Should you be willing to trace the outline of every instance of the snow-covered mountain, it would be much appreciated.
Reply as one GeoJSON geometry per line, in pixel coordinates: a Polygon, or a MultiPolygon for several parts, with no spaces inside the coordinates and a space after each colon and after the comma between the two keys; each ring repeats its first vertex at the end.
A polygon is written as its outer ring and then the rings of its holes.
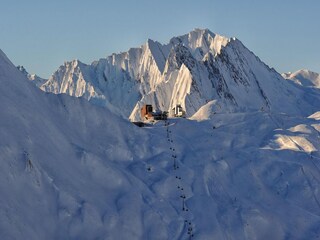
{"type": "MultiPolygon", "coordinates": [[[[63,95],[46,94],[35,87],[10,61],[0,49],[0,118],[0,159],[1,163],[0,174],[0,238],[5,240],[14,239],[93,239],[97,238],[110,239],[150,239],[150,233],[160,240],[167,232],[166,219],[170,219],[172,213],[165,209],[173,209],[168,202],[155,206],[158,201],[147,187],[126,168],[131,168],[142,158],[151,158],[157,151],[143,147],[143,142],[148,139],[147,134],[128,122],[112,114],[107,108],[95,107],[83,99],[78,99],[63,95]],[[153,222],[141,222],[142,216],[152,218],[153,222]],[[162,210],[164,215],[157,215],[162,210]]],[[[145,170],[146,163],[142,162],[141,170],[145,170]]]]}
{"type": "Polygon", "coordinates": [[[22,66],[18,65],[20,66],[17,66],[18,70],[22,72],[23,74],[24,75],[38,87],[40,88],[47,80],[48,79],[44,79],[40,77],[35,74],[29,74],[26,69],[22,66]]]}
{"type": "Polygon", "coordinates": [[[281,75],[286,79],[291,80],[297,84],[306,87],[320,88],[320,74],[315,72],[309,71],[311,70],[301,69],[303,70],[299,70],[293,73],[285,73],[281,75]]]}
{"type": "Polygon", "coordinates": [[[209,103],[214,112],[227,112],[261,110],[269,110],[277,112],[285,112],[293,114],[310,113],[315,109],[309,107],[308,100],[304,99],[302,91],[287,83],[275,70],[270,68],[251,52],[237,39],[224,37],[213,33],[207,29],[196,29],[185,35],[172,38],[168,44],[161,44],[155,41],[149,40],[139,48],[133,48],[126,52],[113,55],[95,62],[90,65],[84,64],[77,60],[67,62],[56,71],[47,82],[42,85],[41,89],[47,92],[60,93],[66,93],[72,96],[83,97],[99,105],[106,106],[124,117],[135,121],[140,120],[140,109],[143,104],[151,104],[157,109],[170,112],[173,107],[180,103],[186,112],[187,117],[194,115],[200,108],[209,103]]]}
{"type": "MultiPolygon", "coordinates": [[[[193,121],[186,119],[171,119],[166,123],[160,122],[147,128],[139,128],[113,113],[109,109],[95,106],[85,100],[63,95],[46,94],[35,87],[10,61],[0,50],[0,194],[0,235],[2,240],[17,239],[115,239],[123,240],[154,239],[191,240],[228,239],[263,239],[317,239],[320,235],[320,192],[319,136],[320,130],[320,111],[315,112],[307,118],[301,115],[291,115],[269,111],[255,111],[231,113],[217,113],[206,121],[193,121]]],[[[192,72],[185,69],[192,63],[186,62],[177,70],[172,70],[171,78],[177,77],[182,84],[192,72]]],[[[126,88],[141,86],[132,82],[129,78],[121,81],[114,80],[119,86],[128,80],[126,88]]],[[[215,104],[211,101],[198,111],[208,112],[210,106],[215,104]]],[[[221,101],[234,101],[222,94],[221,101]]],[[[265,103],[262,96],[256,94],[259,103],[265,103]]],[[[319,101],[313,104],[319,109],[319,101]]],[[[79,69],[83,67],[80,63],[76,63],[79,69]]],[[[148,82],[145,87],[154,87],[148,82]]],[[[78,74],[71,71],[72,77],[78,74]]]]}

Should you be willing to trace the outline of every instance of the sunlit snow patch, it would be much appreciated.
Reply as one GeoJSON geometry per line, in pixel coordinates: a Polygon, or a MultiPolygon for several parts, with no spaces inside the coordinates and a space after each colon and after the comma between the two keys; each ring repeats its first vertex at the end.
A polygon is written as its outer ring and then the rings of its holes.
{"type": "Polygon", "coordinates": [[[293,132],[297,132],[301,133],[310,134],[312,133],[312,129],[311,129],[305,124],[300,124],[298,125],[288,129],[289,131],[293,132]]]}
{"type": "Polygon", "coordinates": [[[302,151],[310,153],[311,152],[316,151],[316,149],[312,143],[308,141],[305,137],[301,136],[291,136],[279,134],[276,134],[274,139],[269,146],[270,147],[275,150],[285,150],[302,151]]]}
{"type": "Polygon", "coordinates": [[[317,120],[320,120],[320,111],[319,111],[317,112],[316,112],[308,117],[309,118],[317,120]]]}

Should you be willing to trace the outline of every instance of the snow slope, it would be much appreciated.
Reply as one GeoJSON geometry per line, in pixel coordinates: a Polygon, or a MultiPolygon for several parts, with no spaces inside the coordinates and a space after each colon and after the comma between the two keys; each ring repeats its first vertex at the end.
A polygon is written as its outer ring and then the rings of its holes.
{"type": "MultiPolygon", "coordinates": [[[[0,115],[0,157],[1,161],[0,176],[0,239],[182,239],[317,239],[320,235],[320,208],[319,199],[320,173],[319,136],[320,124],[317,111],[308,117],[257,111],[241,113],[216,113],[205,121],[193,121],[185,119],[170,119],[168,123],[161,122],[145,128],[138,128],[107,109],[91,105],[85,99],[45,93],[31,85],[0,50],[0,115]]],[[[186,78],[189,74],[183,66],[180,79],[186,78]]]]}
{"type": "MultiPolygon", "coordinates": [[[[127,122],[115,116],[106,109],[92,106],[85,100],[72,98],[65,95],[57,95],[46,94],[35,88],[10,62],[1,51],[0,58],[0,79],[1,83],[0,96],[1,121],[0,126],[0,156],[1,161],[0,186],[1,197],[0,202],[0,231],[1,239],[90,239],[102,237],[109,239],[136,239],[147,238],[150,233],[163,240],[166,226],[161,218],[170,219],[165,213],[160,217],[157,211],[152,210],[156,200],[153,193],[146,187],[126,168],[135,160],[153,155],[152,149],[138,148],[140,140],[147,138],[146,134],[127,122]],[[142,216],[153,217],[153,222],[141,222],[142,216]],[[145,197],[150,203],[145,203],[145,197]]],[[[162,209],[171,208],[168,203],[163,203],[162,209]]]]}
{"type": "Polygon", "coordinates": [[[214,108],[220,112],[255,111],[259,109],[284,113],[309,115],[317,109],[309,103],[315,100],[306,98],[304,91],[288,83],[275,70],[270,68],[251,52],[236,38],[228,38],[213,33],[207,29],[196,29],[182,36],[172,38],[168,44],[164,44],[148,39],[146,43],[138,48],[133,48],[126,52],[112,55],[94,62],[90,65],[84,64],[77,60],[67,62],[56,71],[40,88],[46,92],[65,93],[72,96],[83,97],[101,106],[106,106],[114,112],[123,117],[132,121],[140,121],[140,107],[145,104],[152,104],[155,109],[171,112],[172,108],[179,104],[184,108],[187,117],[191,117],[202,107],[206,104],[213,101],[215,104],[214,108]]]}

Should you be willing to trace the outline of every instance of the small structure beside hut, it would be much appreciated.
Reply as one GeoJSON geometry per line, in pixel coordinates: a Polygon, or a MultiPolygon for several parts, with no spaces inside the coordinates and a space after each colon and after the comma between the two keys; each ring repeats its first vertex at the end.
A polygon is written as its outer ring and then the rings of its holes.
{"type": "Polygon", "coordinates": [[[180,104],[177,104],[176,106],[172,108],[172,116],[177,117],[185,117],[185,112],[180,104]]]}
{"type": "Polygon", "coordinates": [[[157,111],[152,113],[154,120],[167,120],[167,112],[165,111],[157,111]]]}

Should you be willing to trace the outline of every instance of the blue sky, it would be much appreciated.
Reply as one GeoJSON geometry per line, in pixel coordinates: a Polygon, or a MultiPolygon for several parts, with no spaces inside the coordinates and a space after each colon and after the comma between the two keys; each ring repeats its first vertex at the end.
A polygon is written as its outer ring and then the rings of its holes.
{"type": "Polygon", "coordinates": [[[303,68],[320,72],[320,28],[319,24],[320,0],[271,0],[267,1],[249,0],[152,0],[85,0],[0,0],[0,47],[16,65],[24,65],[30,73],[36,73],[43,77],[48,77],[61,65],[66,61],[78,59],[86,63],[105,57],[115,52],[125,51],[132,47],[140,46],[149,38],[166,44],[171,37],[184,34],[195,28],[208,28],[213,32],[230,37],[237,37],[252,51],[266,63],[280,72],[294,71],[303,68]]]}

